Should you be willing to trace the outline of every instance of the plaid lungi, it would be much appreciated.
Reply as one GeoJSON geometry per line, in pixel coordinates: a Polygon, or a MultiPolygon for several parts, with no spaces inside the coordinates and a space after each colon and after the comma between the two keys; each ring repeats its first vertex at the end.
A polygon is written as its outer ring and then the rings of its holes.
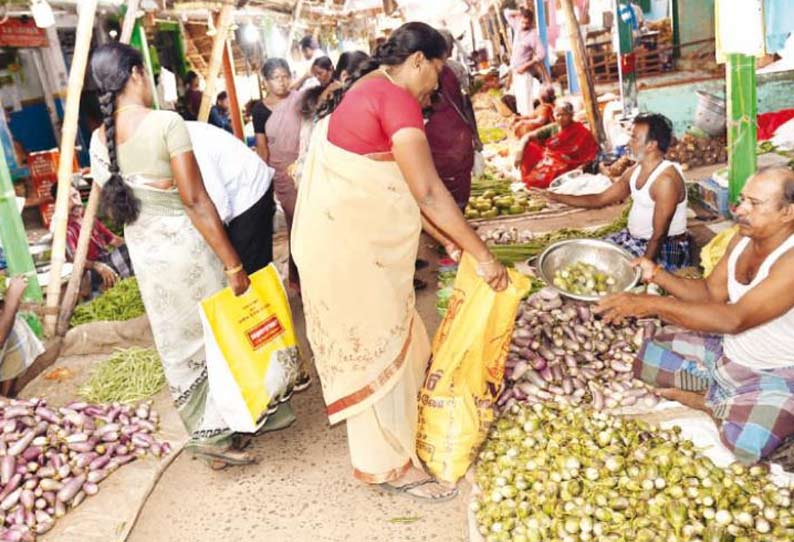
{"type": "MultiPolygon", "coordinates": [[[[666,238],[659,251],[658,262],[668,271],[674,271],[691,265],[690,246],[690,237],[687,233],[670,238],[666,238]]],[[[623,247],[636,257],[644,256],[649,241],[632,236],[627,230],[623,230],[606,238],[606,240],[623,247]]]]}
{"type": "Polygon", "coordinates": [[[657,387],[673,387],[689,391],[706,391],[706,406],[711,409],[714,418],[721,421],[720,435],[723,442],[742,463],[754,463],[769,455],[789,436],[794,434],[794,366],[776,369],[754,369],[729,360],[723,353],[722,338],[718,336],[687,332],[664,334],[646,340],[641,349],[634,367],[635,377],[657,387]]]}
{"type": "Polygon", "coordinates": [[[25,371],[45,349],[41,342],[27,323],[21,316],[17,314],[11,331],[5,341],[0,347],[0,382],[15,379],[25,371]]]}

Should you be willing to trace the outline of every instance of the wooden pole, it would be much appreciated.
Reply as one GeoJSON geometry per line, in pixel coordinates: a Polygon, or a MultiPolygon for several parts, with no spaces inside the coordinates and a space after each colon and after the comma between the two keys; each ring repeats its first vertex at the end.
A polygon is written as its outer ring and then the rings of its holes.
{"type": "Polygon", "coordinates": [[[80,100],[89,52],[97,4],[97,0],[83,0],[79,11],[74,53],[70,70],[62,132],[58,173],[58,185],[54,217],[54,232],[52,249],[50,279],[47,289],[45,316],[45,333],[49,336],[54,335],[56,329],[62,270],[65,259],[65,242],[68,217],[68,204],[73,168],[75,141],[77,134],[80,100]]]}
{"type": "Polygon", "coordinates": [[[231,25],[235,8],[233,3],[226,1],[221,9],[216,26],[217,31],[215,36],[213,42],[208,70],[206,76],[206,83],[197,119],[201,122],[207,122],[213,98],[215,94],[216,80],[218,76],[222,62],[223,53],[225,48],[229,29],[231,25]]]}
{"type": "Polygon", "coordinates": [[[40,49],[32,49],[32,56],[34,65],[41,83],[45,102],[53,131],[53,134],[58,146],[61,142],[60,120],[56,108],[54,98],[54,90],[51,84],[49,75],[44,67],[42,53],[40,49]]]}
{"type": "Polygon", "coordinates": [[[225,80],[225,85],[229,100],[229,113],[231,118],[234,135],[244,141],[243,125],[240,107],[235,82],[235,73],[231,43],[227,42],[224,48],[223,59],[223,69],[225,80]]]}
{"type": "MultiPolygon", "coordinates": [[[[77,301],[85,267],[93,226],[96,219],[101,194],[98,183],[93,182],[84,212],[82,225],[74,257],[73,268],[63,299],[57,323],[56,333],[62,337],[68,330],[69,323],[77,301]]],[[[129,0],[122,27],[121,43],[130,43],[138,10],[138,0],[129,0]]]]}
{"type": "Polygon", "coordinates": [[[599,143],[603,143],[606,139],[600,117],[599,109],[597,105],[593,80],[588,67],[588,59],[584,43],[575,14],[572,0],[562,0],[561,4],[569,35],[569,40],[572,50],[577,74],[582,90],[584,105],[592,131],[599,143]]]}
{"type": "Polygon", "coordinates": [[[290,52],[294,39],[295,34],[302,10],[304,2],[304,0],[297,0],[293,13],[289,34],[287,38],[288,44],[288,50],[285,55],[290,52]]]}

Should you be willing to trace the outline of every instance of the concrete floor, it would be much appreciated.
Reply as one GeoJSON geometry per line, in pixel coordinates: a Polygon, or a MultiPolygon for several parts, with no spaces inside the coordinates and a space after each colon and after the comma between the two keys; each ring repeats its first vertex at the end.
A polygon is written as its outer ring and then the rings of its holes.
{"type": "MultiPolygon", "coordinates": [[[[466,514],[469,487],[463,482],[462,495],[449,503],[437,504],[419,503],[409,498],[388,495],[352,479],[344,426],[329,427],[317,378],[310,388],[291,400],[298,419],[293,426],[278,433],[270,433],[256,439],[253,448],[261,458],[259,465],[216,472],[184,453],[167,470],[147,502],[128,542],[297,542],[362,542],[427,541],[460,542],[468,540],[466,514]]],[[[431,333],[440,322],[435,310],[435,272],[426,269],[420,274],[430,285],[418,295],[417,305],[431,333]]],[[[291,299],[300,338],[305,341],[300,300],[291,299]]]]}

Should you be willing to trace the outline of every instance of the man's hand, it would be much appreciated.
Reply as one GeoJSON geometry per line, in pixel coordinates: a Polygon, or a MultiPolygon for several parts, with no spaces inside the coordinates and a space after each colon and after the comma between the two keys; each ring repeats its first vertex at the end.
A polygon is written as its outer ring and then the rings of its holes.
{"type": "Polygon", "coordinates": [[[111,288],[115,285],[119,278],[116,272],[109,266],[100,262],[95,262],[93,267],[95,271],[99,274],[102,280],[104,289],[106,290],[111,288]]]}
{"type": "Polygon", "coordinates": [[[17,276],[8,280],[6,293],[5,296],[6,302],[11,305],[18,304],[21,299],[28,284],[28,280],[26,276],[17,276]]]}
{"type": "Polygon", "coordinates": [[[648,258],[644,257],[640,257],[632,261],[632,265],[640,269],[642,273],[642,280],[645,284],[652,282],[659,269],[659,265],[648,258]]]}
{"type": "Polygon", "coordinates": [[[244,270],[242,270],[237,273],[228,277],[229,285],[233,292],[235,296],[239,296],[245,293],[248,289],[250,285],[250,278],[244,270]]]}
{"type": "Polygon", "coordinates": [[[650,306],[653,296],[641,295],[626,293],[621,293],[608,296],[601,300],[594,309],[594,313],[601,314],[605,323],[610,324],[620,324],[626,319],[632,317],[642,317],[650,315],[650,306]]]}

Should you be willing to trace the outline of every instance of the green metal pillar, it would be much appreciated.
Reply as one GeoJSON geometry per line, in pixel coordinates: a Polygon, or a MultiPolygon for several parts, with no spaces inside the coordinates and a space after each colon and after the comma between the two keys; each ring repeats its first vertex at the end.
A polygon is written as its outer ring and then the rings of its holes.
{"type": "Polygon", "coordinates": [[[636,54],[634,50],[634,37],[631,22],[635,16],[629,0],[616,0],[616,26],[619,40],[618,65],[624,114],[629,115],[638,110],[637,82],[636,71],[636,54]]]}
{"type": "Polygon", "coordinates": [[[153,105],[154,109],[159,109],[159,100],[156,86],[154,82],[154,75],[150,53],[144,29],[140,22],[136,21],[131,38],[130,45],[139,50],[143,56],[145,68],[152,85],[153,105]]]}
{"type": "Polygon", "coordinates": [[[43,301],[42,291],[38,282],[34,263],[29,251],[27,238],[21,216],[17,208],[16,197],[4,153],[0,148],[0,237],[3,243],[5,257],[7,261],[9,276],[15,276],[24,275],[28,277],[28,285],[24,297],[24,301],[35,302],[43,301]]]}
{"type": "Polygon", "coordinates": [[[747,180],[757,169],[756,151],[757,139],[757,97],[755,57],[739,54],[729,54],[726,68],[727,112],[730,202],[736,203],[747,180]]]}

